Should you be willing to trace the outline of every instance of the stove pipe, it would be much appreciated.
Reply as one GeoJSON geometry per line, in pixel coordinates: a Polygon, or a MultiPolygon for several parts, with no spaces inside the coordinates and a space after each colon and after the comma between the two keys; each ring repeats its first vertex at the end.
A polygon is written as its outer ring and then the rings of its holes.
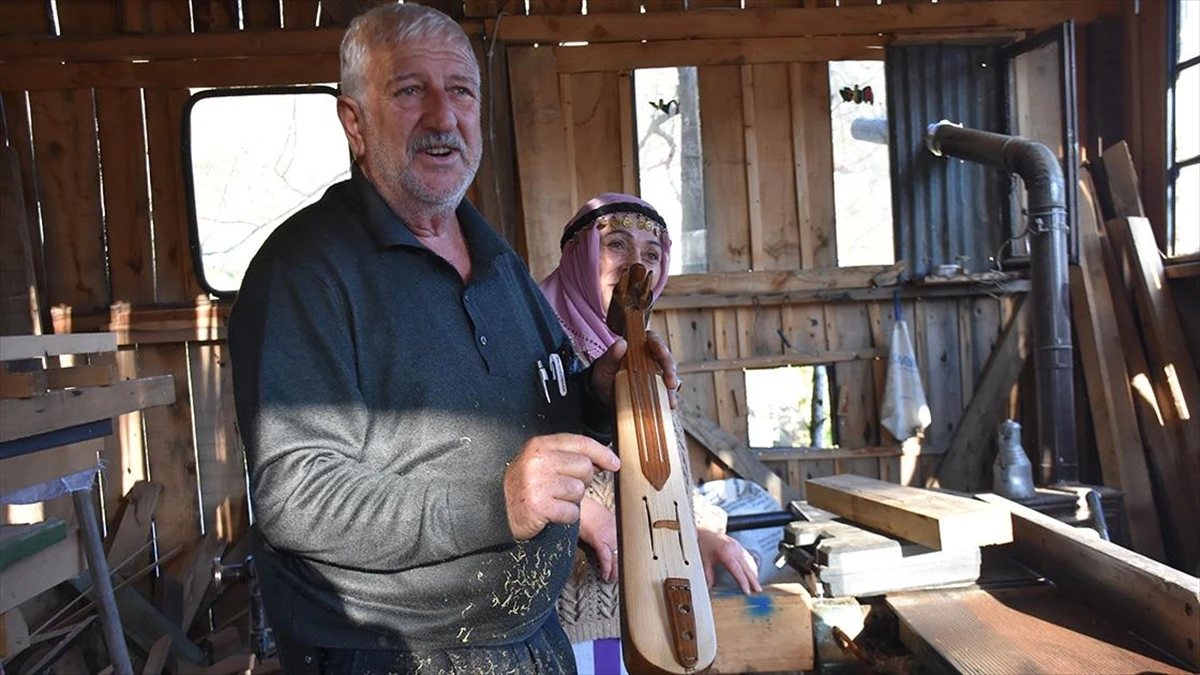
{"type": "Polygon", "coordinates": [[[1028,230],[1031,236],[1033,333],[1036,382],[1038,442],[1041,460],[1040,484],[1078,481],[1073,380],[1073,354],[1070,318],[1067,245],[1067,216],[1065,183],[1059,159],[1046,145],[1028,139],[965,128],[944,120],[927,127],[926,144],[935,155],[946,155],[997,168],[1019,176],[1025,184],[1028,204],[1028,230]]]}

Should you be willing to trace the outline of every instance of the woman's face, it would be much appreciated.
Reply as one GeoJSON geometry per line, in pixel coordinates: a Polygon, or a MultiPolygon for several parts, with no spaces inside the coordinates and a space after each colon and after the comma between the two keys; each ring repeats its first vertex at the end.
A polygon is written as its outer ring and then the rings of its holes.
{"type": "Polygon", "coordinates": [[[599,269],[599,277],[604,309],[606,312],[612,298],[613,290],[621,276],[633,263],[640,262],[653,276],[653,284],[666,272],[662,269],[663,255],[662,245],[657,235],[653,231],[637,227],[627,228],[608,226],[602,230],[600,242],[599,269]]]}

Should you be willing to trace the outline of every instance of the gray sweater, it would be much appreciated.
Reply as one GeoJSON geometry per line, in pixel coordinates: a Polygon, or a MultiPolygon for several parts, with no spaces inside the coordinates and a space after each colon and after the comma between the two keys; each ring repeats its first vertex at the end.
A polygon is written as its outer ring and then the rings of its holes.
{"type": "Polygon", "coordinates": [[[420,244],[358,171],[276,229],[252,261],[231,314],[229,332],[237,413],[249,468],[258,560],[271,627],[290,638],[323,647],[421,649],[504,644],[525,639],[546,621],[573,562],[577,526],[550,526],[531,541],[516,543],[508,526],[502,484],[503,469],[527,439],[536,435],[604,428],[609,414],[574,381],[565,396],[545,401],[535,365],[552,351],[570,355],[570,344],[522,262],[465,201],[457,211],[473,258],[473,279],[465,286],[454,268],[420,244]]]}

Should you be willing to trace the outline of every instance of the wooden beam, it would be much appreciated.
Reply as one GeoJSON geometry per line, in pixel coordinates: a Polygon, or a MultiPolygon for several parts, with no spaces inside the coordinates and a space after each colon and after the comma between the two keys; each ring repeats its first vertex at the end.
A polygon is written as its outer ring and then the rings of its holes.
{"type": "Polygon", "coordinates": [[[765,488],[783,505],[800,498],[798,492],[762,463],[754,453],[726,432],[712,419],[693,406],[683,405],[679,409],[685,431],[698,441],[715,457],[743,478],[757,483],[765,488]]]}
{"type": "Polygon", "coordinates": [[[11,361],[23,359],[34,359],[59,355],[113,352],[117,350],[116,335],[109,333],[89,334],[18,336],[0,336],[0,361],[11,361]]]}
{"type": "Polygon", "coordinates": [[[671,276],[661,298],[683,295],[732,293],[747,294],[792,292],[823,289],[880,287],[897,285],[906,267],[904,261],[890,265],[878,265],[854,267],[767,271],[736,272],[680,275],[671,276]]]}
{"type": "Polygon", "coordinates": [[[199,59],[337,54],[344,32],[343,28],[286,31],[274,30],[258,30],[177,34],[108,35],[93,37],[30,37],[8,36],[0,39],[0,62],[9,67],[18,62],[40,61],[55,62],[89,62],[176,59],[199,59]]]}
{"type": "Polygon", "coordinates": [[[716,673],[784,672],[807,672],[814,669],[815,647],[812,637],[812,598],[800,583],[782,583],[764,586],[761,594],[745,595],[737,591],[713,590],[711,602],[718,643],[717,657],[711,670],[716,673]]]}
{"type": "Polygon", "coordinates": [[[31,556],[18,561],[3,571],[3,581],[0,585],[0,614],[7,612],[35,596],[66,580],[73,578],[86,568],[83,552],[77,532],[72,530],[65,539],[31,556]]]}
{"type": "Polygon", "coordinates": [[[1028,321],[1027,304],[1023,296],[1018,301],[1013,317],[999,339],[980,376],[970,402],[960,418],[936,474],[937,484],[942,487],[960,490],[976,490],[984,472],[984,463],[998,424],[1005,413],[1005,404],[1029,354],[1026,325],[1028,321]]]}
{"type": "Polygon", "coordinates": [[[1200,477],[1200,424],[1200,377],[1186,344],[1175,301],[1165,276],[1155,237],[1148,220],[1141,218],[1118,218],[1107,222],[1107,230],[1117,250],[1123,250],[1131,264],[1130,275],[1150,364],[1157,371],[1154,376],[1165,378],[1180,425],[1184,446],[1194,450],[1184,455],[1185,464],[1182,468],[1193,485],[1200,477]]]}
{"type": "Polygon", "coordinates": [[[182,85],[190,87],[220,87],[326,83],[339,81],[339,67],[337,53],[301,56],[269,56],[246,58],[217,58],[139,61],[88,62],[0,64],[0,91],[77,89],[100,87],[133,88],[166,88],[182,85]]]}
{"type": "MultiPolygon", "coordinates": [[[[821,36],[828,35],[870,35],[917,31],[973,28],[1034,29],[1049,27],[1070,19],[1085,23],[1105,15],[1119,15],[1121,0],[1096,0],[1092,2],[1077,2],[1070,0],[1000,0],[996,1],[961,3],[891,3],[865,6],[725,11],[673,11],[638,14],[596,14],[565,16],[506,16],[499,23],[499,39],[509,43],[611,42],[642,40],[688,40],[709,38],[821,36]]],[[[485,34],[492,35],[496,30],[497,20],[489,19],[484,22],[485,34]]]]}
{"type": "Polygon", "coordinates": [[[554,47],[559,73],[569,73],[684,66],[737,65],[764,63],[823,62],[834,60],[882,60],[888,39],[880,36],[862,36],[757,38],[647,42],[599,43],[577,46],[554,47]]]}
{"type": "Polygon", "coordinates": [[[1120,617],[1124,624],[1181,660],[1193,669],[1200,669],[1200,579],[1080,530],[1034,510],[993,494],[983,494],[976,497],[990,504],[1006,508],[1012,513],[1014,542],[1013,549],[1035,568],[1097,609],[1120,617]]]}
{"type": "Polygon", "coordinates": [[[768,368],[786,366],[816,365],[863,360],[873,360],[887,357],[887,349],[882,347],[840,351],[818,351],[804,354],[796,353],[710,361],[681,362],[677,368],[679,374],[710,372],[719,372],[752,368],[768,368]]]}
{"type": "Polygon", "coordinates": [[[0,459],[0,494],[6,494],[21,489],[44,483],[61,477],[97,467],[99,453],[104,449],[104,439],[92,439],[40,451],[0,459]]]}
{"type": "Polygon", "coordinates": [[[919,488],[903,486],[850,474],[843,474],[808,480],[806,484],[807,501],[812,505],[830,511],[856,523],[938,550],[984,546],[1012,542],[1012,517],[1006,510],[965,497],[919,488]]]}
{"type": "Polygon", "coordinates": [[[798,447],[754,448],[753,450],[760,460],[767,461],[794,461],[851,460],[862,459],[899,457],[905,454],[902,446],[898,445],[888,446],[853,448],[836,448],[798,447]]]}
{"type": "Polygon", "coordinates": [[[1116,316],[1105,266],[1103,245],[1086,170],[1080,184],[1079,242],[1080,254],[1079,265],[1070,267],[1071,302],[1081,363],[1091,409],[1098,453],[1105,485],[1125,491],[1125,507],[1130,522],[1132,547],[1140,553],[1165,562],[1163,542],[1146,460],[1146,452],[1138,426],[1120,334],[1115,330],[1116,316]]]}
{"type": "Polygon", "coordinates": [[[1024,279],[1002,283],[998,285],[984,284],[951,285],[941,284],[908,284],[897,286],[874,288],[869,287],[820,289],[758,293],[741,293],[731,289],[727,292],[684,294],[668,296],[664,293],[655,304],[655,310],[694,309],[783,305],[830,304],[850,302],[892,301],[897,292],[904,300],[917,300],[939,298],[955,298],[1020,294],[1028,293],[1032,284],[1024,279]]]}
{"type": "Polygon", "coordinates": [[[175,386],[171,376],[156,376],[123,381],[107,386],[54,391],[32,398],[0,401],[0,413],[5,421],[0,428],[0,443],[112,417],[149,407],[173,403],[175,399],[175,386]]]}

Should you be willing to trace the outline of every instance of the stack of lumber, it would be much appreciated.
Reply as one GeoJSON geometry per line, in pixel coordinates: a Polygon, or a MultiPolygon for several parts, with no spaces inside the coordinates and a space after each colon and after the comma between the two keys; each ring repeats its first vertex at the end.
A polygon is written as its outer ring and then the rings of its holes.
{"type": "MultiPolygon", "coordinates": [[[[114,434],[116,416],[175,401],[175,386],[171,375],[115,380],[112,363],[118,335],[111,333],[3,336],[0,343],[0,495],[9,495],[96,468],[105,444],[114,434]]],[[[190,664],[195,672],[224,675],[240,669],[207,664],[229,654],[208,654],[194,637],[208,632],[207,621],[198,621],[214,598],[211,562],[225,551],[227,543],[210,533],[187,546],[165,551],[152,545],[152,522],[163,486],[149,481],[134,482],[117,507],[100,559],[106,564],[120,627],[138,672],[158,672],[165,666],[176,672],[190,664]]],[[[0,661],[11,672],[42,672],[51,668],[64,672],[83,665],[72,661],[73,648],[96,638],[97,589],[93,589],[95,569],[88,570],[78,522],[84,523],[64,496],[36,505],[45,518],[39,522],[0,525],[0,661]],[[56,595],[45,593],[56,586],[63,590],[56,595]]]]}
{"type": "Polygon", "coordinates": [[[1081,171],[1079,229],[1080,265],[1071,268],[1072,311],[1100,473],[1105,485],[1124,491],[1132,549],[1191,573],[1200,569],[1200,492],[1194,488],[1200,481],[1200,375],[1181,328],[1180,310],[1173,295],[1150,221],[1146,220],[1130,153],[1123,141],[1104,151],[1101,165],[1089,167],[1102,179],[1094,181],[1089,171],[1081,171]]]}

